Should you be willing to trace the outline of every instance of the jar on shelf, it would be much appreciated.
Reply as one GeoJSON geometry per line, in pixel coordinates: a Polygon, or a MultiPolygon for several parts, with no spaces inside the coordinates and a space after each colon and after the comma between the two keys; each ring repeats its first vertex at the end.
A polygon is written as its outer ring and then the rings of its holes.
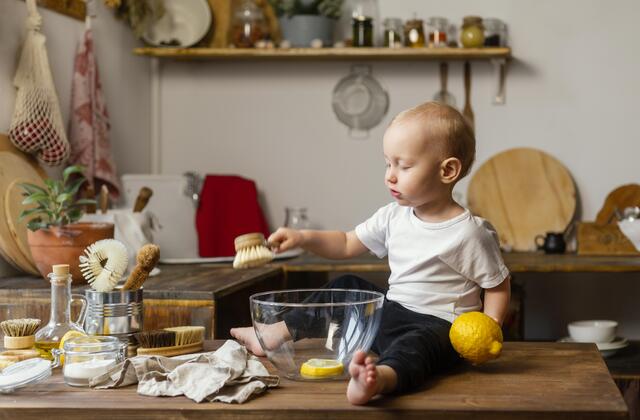
{"type": "Polygon", "coordinates": [[[468,48],[478,48],[484,46],[484,28],[482,18],[477,16],[464,16],[460,37],[460,40],[463,47],[468,48]]]}
{"type": "Polygon", "coordinates": [[[309,229],[311,225],[307,215],[307,208],[303,208],[285,207],[285,218],[284,227],[286,227],[299,230],[304,229],[309,229]]]}
{"type": "Polygon", "coordinates": [[[485,28],[485,33],[484,46],[495,47],[505,47],[507,44],[506,40],[507,36],[507,27],[505,23],[499,19],[495,18],[483,18],[483,24],[485,28]]]}
{"type": "Polygon", "coordinates": [[[427,21],[428,35],[428,47],[447,47],[447,33],[449,24],[447,19],[442,17],[432,17],[427,21]]]}
{"type": "Polygon", "coordinates": [[[405,46],[418,48],[425,47],[426,44],[425,40],[424,25],[423,20],[415,18],[410,20],[406,21],[404,28],[404,36],[405,46]]]}
{"type": "Polygon", "coordinates": [[[352,47],[373,47],[373,18],[366,16],[357,16],[352,18],[352,28],[353,32],[352,37],[352,47]]]}
{"type": "Polygon", "coordinates": [[[386,18],[384,21],[384,28],[383,43],[384,47],[394,48],[403,47],[402,35],[403,29],[402,20],[398,18],[386,18]]]}
{"type": "Polygon", "coordinates": [[[266,21],[262,11],[253,0],[240,0],[236,5],[233,12],[229,38],[232,45],[239,48],[250,48],[255,47],[258,42],[267,38],[266,21]]]}

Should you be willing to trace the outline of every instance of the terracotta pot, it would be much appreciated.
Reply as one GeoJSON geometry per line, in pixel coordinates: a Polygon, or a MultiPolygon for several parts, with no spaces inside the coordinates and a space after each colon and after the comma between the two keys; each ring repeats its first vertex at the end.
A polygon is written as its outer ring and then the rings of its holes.
{"type": "Polygon", "coordinates": [[[52,266],[56,264],[69,264],[74,285],[86,283],[79,269],[79,258],[86,247],[99,240],[114,238],[114,223],[77,223],[60,227],[52,227],[48,229],[34,231],[28,230],[27,233],[30,250],[38,270],[46,281],[49,282],[47,276],[52,270],[52,266]]]}

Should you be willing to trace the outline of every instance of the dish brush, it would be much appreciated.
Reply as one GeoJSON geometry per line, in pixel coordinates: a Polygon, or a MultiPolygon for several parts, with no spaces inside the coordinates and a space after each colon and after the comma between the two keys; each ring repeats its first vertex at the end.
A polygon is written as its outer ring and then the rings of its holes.
{"type": "Polygon", "coordinates": [[[137,355],[147,355],[174,356],[197,352],[203,350],[204,334],[205,328],[202,326],[181,326],[149,331],[133,334],[138,342],[137,355]]]}
{"type": "Polygon", "coordinates": [[[134,268],[124,285],[122,289],[125,290],[135,290],[140,288],[149,276],[150,273],[157,263],[160,257],[160,248],[154,244],[146,244],[140,248],[137,254],[136,259],[137,264],[134,268]]]}
{"type": "Polygon", "coordinates": [[[122,243],[116,240],[110,239],[105,239],[95,242],[84,250],[85,255],[80,256],[80,262],[79,266],[83,276],[89,283],[94,290],[101,292],[107,292],[112,291],[125,272],[128,266],[128,259],[126,246],[122,243]]]}
{"type": "Polygon", "coordinates": [[[0,322],[0,328],[4,334],[4,348],[9,350],[26,349],[33,347],[35,340],[35,333],[40,325],[41,321],[40,319],[13,319],[0,322]]]}
{"type": "Polygon", "coordinates": [[[236,255],[233,262],[233,267],[238,269],[243,268],[259,267],[273,260],[274,254],[268,247],[264,235],[261,233],[249,233],[235,238],[234,243],[236,251],[236,255]]]}

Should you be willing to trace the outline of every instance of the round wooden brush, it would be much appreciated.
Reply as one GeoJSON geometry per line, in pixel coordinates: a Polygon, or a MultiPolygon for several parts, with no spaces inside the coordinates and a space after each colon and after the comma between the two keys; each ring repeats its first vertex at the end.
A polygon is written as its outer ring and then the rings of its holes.
{"type": "Polygon", "coordinates": [[[234,242],[236,253],[233,263],[233,268],[248,268],[261,266],[273,260],[275,254],[267,247],[267,243],[263,234],[261,233],[250,233],[236,237],[234,242]]]}
{"type": "Polygon", "coordinates": [[[41,323],[40,319],[13,319],[0,322],[0,328],[4,334],[4,348],[9,350],[26,349],[33,347],[35,340],[35,333],[41,323]]]}
{"type": "Polygon", "coordinates": [[[136,259],[137,264],[132,271],[129,277],[123,286],[123,290],[135,290],[140,288],[147,279],[149,275],[159,260],[160,256],[160,248],[154,244],[146,244],[139,249],[136,259]]]}

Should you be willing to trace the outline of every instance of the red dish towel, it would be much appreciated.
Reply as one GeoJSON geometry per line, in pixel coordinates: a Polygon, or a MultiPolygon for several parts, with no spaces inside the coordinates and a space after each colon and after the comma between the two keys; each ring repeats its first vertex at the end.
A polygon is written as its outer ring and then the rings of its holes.
{"type": "Polygon", "coordinates": [[[251,180],[237,176],[207,175],[202,190],[199,207],[196,214],[196,226],[199,243],[199,253],[201,257],[235,256],[234,239],[240,235],[255,232],[261,232],[268,238],[269,229],[258,201],[257,189],[255,183],[251,180]]]}

